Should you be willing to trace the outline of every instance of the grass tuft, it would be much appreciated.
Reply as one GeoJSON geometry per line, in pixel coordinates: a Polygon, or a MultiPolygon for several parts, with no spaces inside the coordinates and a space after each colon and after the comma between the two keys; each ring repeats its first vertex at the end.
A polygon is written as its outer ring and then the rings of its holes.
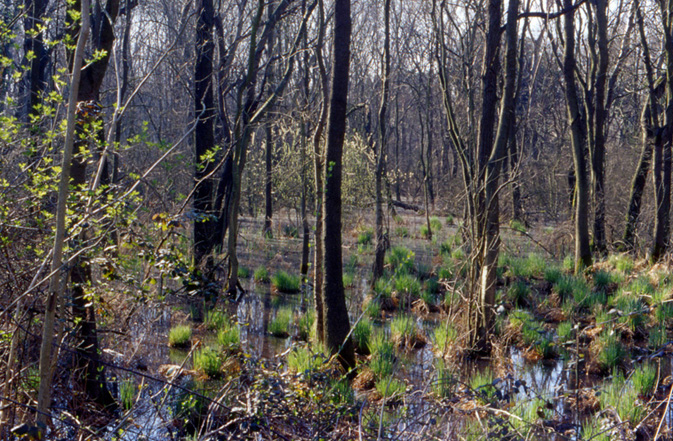
{"type": "Polygon", "coordinates": [[[192,330],[189,325],[178,325],[171,328],[169,332],[169,346],[178,348],[183,347],[189,347],[191,343],[192,330]]]}
{"type": "Polygon", "coordinates": [[[282,338],[286,338],[290,336],[289,330],[292,319],[293,312],[290,308],[284,307],[278,309],[274,318],[269,322],[268,326],[268,330],[270,334],[276,337],[282,338]]]}
{"type": "Polygon", "coordinates": [[[194,369],[204,373],[211,378],[218,378],[221,374],[220,370],[221,366],[221,362],[219,354],[217,350],[211,347],[205,347],[194,352],[193,361],[194,369]]]}
{"type": "Polygon", "coordinates": [[[287,293],[295,293],[300,291],[301,281],[301,277],[297,275],[291,275],[286,272],[281,270],[274,274],[271,280],[272,285],[280,292],[287,293]]]}

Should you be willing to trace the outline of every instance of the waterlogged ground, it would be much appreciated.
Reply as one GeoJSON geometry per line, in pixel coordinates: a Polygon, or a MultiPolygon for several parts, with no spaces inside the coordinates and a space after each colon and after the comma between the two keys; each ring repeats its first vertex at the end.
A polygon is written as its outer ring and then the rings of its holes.
{"type": "MultiPolygon", "coordinates": [[[[436,229],[434,242],[419,237],[421,218],[408,217],[395,228],[394,241],[405,247],[414,263],[412,274],[436,276],[450,255],[454,279],[444,280],[431,309],[426,303],[401,312],[392,307],[373,314],[365,311],[373,296],[367,279],[373,251],[371,245],[358,244],[363,229],[356,225],[344,244],[348,307],[352,323],[364,316],[372,321],[371,339],[396,340],[390,324],[399,316],[412,317],[422,342],[411,349],[396,348],[392,357],[392,376],[385,376],[388,385],[401,384],[403,388],[390,396],[378,384],[383,378],[356,378],[349,402],[353,412],[334,423],[336,439],[400,439],[554,439],[559,440],[670,439],[673,411],[669,405],[673,373],[666,318],[659,317],[672,292],[663,281],[643,290],[642,297],[628,297],[639,289],[634,283],[621,290],[635,275],[605,265],[605,272],[615,275],[600,294],[597,275],[588,275],[584,284],[559,295],[561,281],[549,282],[546,270],[527,281],[516,275],[512,261],[503,263],[498,326],[500,335],[491,358],[474,358],[460,347],[461,331],[457,328],[452,350],[440,357],[434,331],[457,318],[460,301],[445,305],[446,292],[456,287],[460,274],[461,248],[456,238],[456,226],[445,225],[436,229]],[[603,353],[612,338],[624,350],[614,365],[607,365],[603,353]],[[642,388],[642,365],[654,372],[651,388],[642,388]],[[575,294],[583,290],[600,297],[594,302],[575,294]],[[569,320],[572,331],[559,336],[561,324],[569,320]],[[638,299],[638,309],[626,311],[627,300],[638,299]],[[511,288],[520,282],[526,289],[524,295],[511,288]],[[449,252],[443,247],[449,240],[453,241],[449,252]]],[[[107,428],[109,439],[181,439],[188,435],[197,439],[292,439],[291,430],[281,424],[261,431],[254,419],[240,417],[239,438],[223,424],[218,438],[215,421],[208,422],[193,416],[215,414],[213,407],[227,408],[227,421],[240,413],[251,412],[252,404],[241,399],[236,409],[217,398],[226,396],[233,374],[242,383],[249,364],[260,372],[275,372],[280,383],[302,377],[288,369],[288,354],[307,345],[300,336],[300,319],[313,309],[310,284],[294,295],[279,293],[267,283],[255,280],[254,270],[263,266],[272,274],[281,269],[296,274],[300,255],[300,240],[276,234],[276,239],[261,239],[255,222],[244,223],[241,262],[247,272],[242,283],[247,292],[235,303],[220,299],[216,308],[234,321],[240,335],[240,357],[221,368],[225,378],[210,380],[193,366],[194,353],[205,346],[218,347],[217,332],[203,323],[202,302],[168,295],[162,303],[146,303],[132,315],[126,336],[106,339],[107,356],[121,369],[110,369],[118,382],[117,395],[133,396],[125,418],[107,428]],[[168,348],[168,335],[172,326],[186,323],[193,328],[191,348],[168,348]],[[287,339],[270,335],[270,324],[282,309],[293,313],[287,339]],[[209,398],[209,412],[197,411],[200,396],[209,398]]],[[[505,254],[525,259],[531,252],[552,262],[550,244],[537,243],[535,238],[551,234],[547,231],[523,234],[505,230],[505,254]]],[[[360,371],[368,371],[376,356],[360,354],[360,371]]],[[[326,386],[313,378],[307,387],[322,388],[326,386]]],[[[313,439],[298,435],[302,424],[296,423],[297,439],[313,439]]]]}

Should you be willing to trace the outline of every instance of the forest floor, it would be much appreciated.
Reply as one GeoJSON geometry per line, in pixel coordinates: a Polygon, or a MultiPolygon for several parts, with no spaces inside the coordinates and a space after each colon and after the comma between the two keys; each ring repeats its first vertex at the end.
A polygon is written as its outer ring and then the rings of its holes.
{"type": "Polygon", "coordinates": [[[673,387],[673,342],[669,340],[673,308],[673,274],[669,265],[650,266],[625,254],[613,254],[582,274],[572,275],[567,228],[558,226],[527,230],[521,225],[503,226],[503,244],[498,271],[498,297],[490,358],[474,357],[467,346],[469,332],[465,322],[469,288],[467,280],[469,258],[455,218],[431,218],[432,239],[428,239],[424,216],[406,215],[392,219],[389,226],[392,248],[387,253],[386,276],[371,290],[369,280],[374,249],[370,218],[362,215],[348,215],[344,235],[344,282],[358,360],[357,376],[351,382],[315,341],[312,289],[297,276],[302,249],[295,219],[277,219],[273,237],[263,237],[261,220],[243,219],[240,244],[241,280],[246,293],[235,303],[221,296],[214,307],[204,308],[203,296],[185,294],[179,283],[166,278],[154,283],[152,299],[130,305],[120,294],[108,306],[117,317],[127,317],[124,333],[103,333],[102,347],[114,393],[122,407],[113,417],[78,419],[66,412],[52,429],[53,439],[69,439],[78,431],[93,439],[139,440],[182,439],[335,439],[596,440],[672,439],[673,413],[670,404],[673,387]]]}

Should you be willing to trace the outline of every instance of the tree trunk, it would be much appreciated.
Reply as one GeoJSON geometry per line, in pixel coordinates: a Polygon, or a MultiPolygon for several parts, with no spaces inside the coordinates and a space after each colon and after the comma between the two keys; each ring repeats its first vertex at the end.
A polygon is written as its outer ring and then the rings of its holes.
{"type": "MultiPolygon", "coordinates": [[[[589,185],[587,173],[587,161],[585,155],[587,137],[585,120],[580,111],[579,101],[575,79],[575,42],[574,11],[564,15],[564,29],[565,43],[563,65],[563,74],[566,85],[566,96],[568,117],[571,125],[571,139],[576,182],[575,187],[576,191],[575,216],[575,271],[579,272],[582,268],[591,266],[592,260],[589,237],[588,224],[589,185]]],[[[572,0],[564,0],[564,8],[568,10],[572,9],[573,4],[572,0]]]]}
{"type": "Polygon", "coordinates": [[[273,188],[272,183],[272,169],[273,147],[273,130],[271,126],[272,122],[270,116],[267,120],[265,150],[265,217],[263,229],[263,234],[268,237],[272,237],[272,225],[273,207],[272,192],[273,188]]]}
{"type": "Polygon", "coordinates": [[[62,295],[65,275],[62,266],[62,260],[66,223],[66,202],[68,198],[71,166],[74,147],[76,112],[82,63],[87,39],[90,31],[89,0],[81,0],[82,21],[79,32],[79,37],[73,58],[72,69],[72,78],[68,105],[66,133],[56,215],[56,227],[52,259],[50,283],[46,304],[39,363],[40,381],[37,406],[37,421],[44,424],[48,420],[51,397],[52,374],[51,370],[56,309],[62,295]]]}
{"type": "MultiPolygon", "coordinates": [[[[47,4],[47,0],[24,0],[24,10],[26,14],[24,21],[25,36],[24,39],[24,51],[27,57],[28,71],[28,88],[27,115],[38,117],[39,113],[36,107],[41,102],[42,94],[45,89],[46,83],[45,79],[48,56],[44,46],[42,31],[37,27],[44,25],[42,20],[47,4]],[[29,52],[33,57],[28,57],[29,52]]],[[[38,127],[29,121],[29,125],[34,128],[38,127]]]]}
{"type": "Polygon", "coordinates": [[[213,38],[214,16],[214,9],[212,0],[196,0],[196,10],[197,16],[195,49],[196,55],[194,79],[194,117],[198,118],[194,132],[195,158],[193,208],[197,216],[193,224],[194,246],[194,264],[198,266],[202,264],[206,256],[212,252],[215,245],[215,226],[217,222],[213,208],[214,202],[214,183],[212,177],[207,177],[213,173],[216,161],[212,155],[215,146],[214,131],[215,110],[214,105],[213,59],[215,46],[213,38]]]}
{"type": "Polygon", "coordinates": [[[334,34],[330,108],[327,129],[326,163],[324,193],[324,230],[323,234],[324,250],[324,279],[323,283],[324,305],[324,341],[331,352],[339,354],[339,360],[345,369],[355,368],[354,352],[351,340],[348,336],[350,329],[348,313],[346,306],[343,282],[342,259],[341,187],[342,181],[342,155],[345,134],[349,79],[351,26],[350,9],[350,0],[335,0],[334,21],[334,34]]]}
{"type": "Polygon", "coordinates": [[[377,280],[383,276],[385,254],[387,247],[387,238],[384,231],[383,194],[383,187],[385,179],[385,165],[387,152],[386,121],[387,105],[390,87],[390,0],[385,0],[384,5],[384,51],[382,75],[382,88],[381,101],[378,115],[379,129],[379,140],[376,152],[375,191],[376,191],[375,214],[375,227],[376,245],[371,286],[374,286],[377,280]]]}

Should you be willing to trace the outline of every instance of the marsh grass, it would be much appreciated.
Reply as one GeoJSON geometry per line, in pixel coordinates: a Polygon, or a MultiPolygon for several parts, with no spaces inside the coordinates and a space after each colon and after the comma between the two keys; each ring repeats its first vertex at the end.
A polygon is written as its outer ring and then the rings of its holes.
{"type": "Polygon", "coordinates": [[[493,384],[495,377],[492,371],[488,368],[483,370],[478,371],[470,378],[469,385],[476,396],[481,402],[486,403],[492,401],[496,394],[496,388],[493,384]]]}
{"type": "Polygon", "coordinates": [[[282,307],[277,310],[274,318],[269,322],[268,326],[268,330],[270,334],[276,337],[282,338],[286,338],[290,335],[289,331],[290,325],[292,321],[293,312],[291,308],[286,307],[282,307]]]}
{"type": "Polygon", "coordinates": [[[222,326],[221,326],[217,334],[217,341],[224,349],[232,351],[240,348],[240,331],[237,325],[229,320],[222,326]]]}
{"type": "Polygon", "coordinates": [[[595,342],[596,359],[603,372],[609,372],[623,363],[626,356],[626,351],[622,343],[616,333],[611,329],[607,329],[601,333],[595,342]]]}
{"type": "Polygon", "coordinates": [[[631,381],[638,396],[651,396],[655,391],[657,379],[657,369],[652,363],[645,363],[635,369],[631,377],[631,381]]]}
{"type": "Polygon", "coordinates": [[[206,313],[205,324],[207,329],[212,331],[220,329],[226,325],[229,321],[227,316],[222,311],[213,309],[206,313]]]}
{"type": "Polygon", "coordinates": [[[132,379],[126,379],[121,382],[119,388],[120,399],[122,406],[123,410],[127,411],[131,409],[135,403],[138,390],[135,384],[132,379]]]}
{"type": "Polygon", "coordinates": [[[301,277],[297,275],[292,275],[286,272],[281,270],[274,274],[271,279],[272,286],[276,287],[276,290],[282,293],[295,293],[300,291],[301,281],[301,277]]]}
{"type": "Polygon", "coordinates": [[[612,254],[608,259],[608,261],[615,269],[623,274],[630,274],[633,270],[635,266],[634,260],[630,255],[626,254],[612,254]]]}
{"type": "Polygon", "coordinates": [[[412,273],[415,268],[415,254],[407,248],[402,246],[393,246],[390,250],[386,257],[386,261],[394,272],[406,274],[412,273]]]}
{"type": "Polygon", "coordinates": [[[270,279],[268,271],[266,267],[262,266],[258,266],[254,271],[253,276],[255,282],[262,283],[269,283],[270,279]]]}
{"type": "Polygon", "coordinates": [[[406,391],[406,384],[403,382],[391,376],[387,376],[376,381],[375,386],[376,390],[382,398],[393,399],[401,397],[406,391]]]}
{"type": "Polygon", "coordinates": [[[355,325],[351,335],[353,343],[357,352],[366,355],[370,354],[370,342],[373,330],[372,322],[366,317],[362,317],[355,325]]]}
{"type": "Polygon", "coordinates": [[[211,347],[205,347],[205,348],[196,350],[193,355],[193,361],[194,369],[202,372],[210,378],[218,378],[221,374],[220,367],[221,369],[221,361],[220,356],[217,350],[211,347]]]}
{"type": "Polygon", "coordinates": [[[421,333],[414,317],[409,315],[397,315],[391,323],[391,337],[394,343],[400,348],[409,349],[417,348],[422,346],[427,342],[421,333]]]}
{"type": "Polygon", "coordinates": [[[395,359],[394,343],[382,333],[379,333],[375,335],[370,348],[372,355],[369,367],[378,379],[392,375],[395,359]]]}
{"type": "Polygon", "coordinates": [[[435,353],[443,357],[448,354],[449,350],[456,342],[458,337],[458,333],[453,324],[447,320],[445,320],[433,331],[433,345],[435,353]]]}
{"type": "Polygon", "coordinates": [[[178,325],[171,328],[169,332],[169,343],[168,343],[170,347],[180,348],[189,347],[191,343],[192,329],[189,325],[178,325]]]}
{"type": "Polygon", "coordinates": [[[528,304],[531,291],[529,285],[525,281],[521,279],[516,279],[508,288],[507,292],[507,296],[508,300],[512,302],[515,306],[520,307],[528,304]]]}
{"type": "Polygon", "coordinates": [[[369,228],[365,228],[358,234],[357,239],[357,244],[360,245],[367,246],[372,244],[374,236],[374,232],[373,229],[369,228]]]}
{"type": "Polygon", "coordinates": [[[313,332],[316,316],[315,312],[312,308],[300,317],[298,324],[298,339],[308,342],[313,332]]]}
{"type": "Polygon", "coordinates": [[[611,407],[615,409],[622,421],[628,421],[634,426],[639,423],[648,411],[638,397],[638,393],[632,382],[627,382],[622,374],[614,370],[612,381],[608,381],[604,383],[601,393],[598,398],[603,409],[611,407]]]}
{"type": "Polygon", "coordinates": [[[437,397],[444,398],[449,398],[455,395],[458,383],[456,376],[447,363],[445,363],[443,359],[436,359],[435,364],[436,380],[432,386],[432,390],[437,397]]]}
{"type": "Polygon", "coordinates": [[[317,346],[315,350],[313,350],[306,346],[297,346],[291,350],[287,357],[288,368],[291,372],[302,373],[308,373],[319,370],[324,365],[327,360],[326,356],[327,352],[321,346],[317,346]]]}

